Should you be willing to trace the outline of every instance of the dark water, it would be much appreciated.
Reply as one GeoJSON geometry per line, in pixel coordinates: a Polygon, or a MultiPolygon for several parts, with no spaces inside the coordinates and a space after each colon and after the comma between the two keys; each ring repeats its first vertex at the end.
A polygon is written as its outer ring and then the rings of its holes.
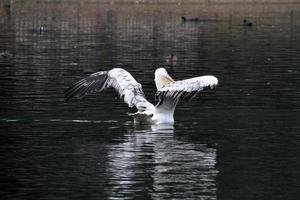
{"type": "Polygon", "coordinates": [[[300,106],[300,5],[247,6],[185,6],[150,5],[146,6],[87,4],[19,4],[1,7],[0,18],[1,111],[0,120],[1,133],[0,148],[0,199],[298,199],[300,184],[299,160],[300,106]],[[153,79],[154,70],[165,62],[166,57],[172,54],[179,58],[176,66],[166,68],[175,79],[182,79],[200,75],[213,74],[219,78],[219,87],[215,90],[198,96],[193,102],[179,105],[176,111],[174,129],[160,130],[155,127],[135,127],[125,113],[132,111],[123,104],[113,90],[79,100],[65,102],[62,93],[71,84],[89,73],[114,67],[122,67],[130,71],[137,80],[142,83],[148,100],[154,102],[155,87],[153,79]],[[215,20],[195,23],[182,23],[180,19],[182,15],[196,16],[215,20]],[[243,27],[241,20],[247,16],[253,23],[254,27],[243,27]],[[37,30],[39,26],[45,27],[43,32],[37,30]]]}

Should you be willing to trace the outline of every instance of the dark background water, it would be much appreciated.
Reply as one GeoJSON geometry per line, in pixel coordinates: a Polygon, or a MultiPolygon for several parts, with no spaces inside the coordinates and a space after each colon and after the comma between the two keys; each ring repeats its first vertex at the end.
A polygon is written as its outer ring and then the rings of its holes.
{"type": "Polygon", "coordinates": [[[189,5],[165,4],[134,5],[130,4],[116,5],[78,2],[74,3],[30,3],[26,2],[0,6],[0,85],[0,103],[1,107],[0,120],[0,191],[1,199],[298,199],[300,184],[299,162],[300,102],[300,9],[299,4],[272,4],[266,5],[220,4],[193,4],[189,5]],[[166,57],[173,54],[178,57],[177,65],[166,67],[175,80],[210,74],[219,77],[219,86],[216,90],[200,95],[193,101],[187,104],[180,104],[176,110],[174,130],[158,130],[154,127],[135,127],[125,112],[132,112],[112,90],[82,99],[64,102],[63,91],[74,82],[92,72],[119,67],[125,68],[142,84],[147,98],[154,103],[155,88],[153,70],[166,63],[166,57]],[[181,15],[214,20],[195,23],[181,23],[181,15]],[[242,20],[245,16],[252,21],[254,27],[243,27],[242,20]],[[44,32],[36,31],[40,25],[44,27],[44,32]]]}

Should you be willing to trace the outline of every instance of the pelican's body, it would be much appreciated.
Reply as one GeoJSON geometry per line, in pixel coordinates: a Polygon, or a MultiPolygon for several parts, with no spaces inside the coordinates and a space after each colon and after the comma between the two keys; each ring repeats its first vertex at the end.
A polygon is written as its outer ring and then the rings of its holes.
{"type": "Polygon", "coordinates": [[[148,106],[145,111],[138,111],[135,113],[131,113],[127,115],[134,117],[134,123],[139,124],[174,124],[174,114],[175,108],[171,108],[167,109],[167,108],[152,106],[148,106]]]}
{"type": "Polygon", "coordinates": [[[164,68],[158,68],[155,72],[155,83],[157,88],[156,99],[159,102],[155,106],[146,99],[142,89],[142,85],[134,79],[129,72],[121,68],[115,68],[111,70],[98,72],[93,74],[88,77],[77,82],[67,89],[65,93],[67,100],[73,97],[81,97],[87,94],[98,92],[111,87],[116,89],[120,95],[128,105],[130,107],[135,106],[138,110],[137,112],[128,114],[134,118],[134,122],[138,124],[174,124],[174,111],[179,100],[184,100],[189,101],[205,88],[212,88],[218,84],[218,79],[213,76],[203,76],[179,81],[175,81],[172,79],[164,68]]]}

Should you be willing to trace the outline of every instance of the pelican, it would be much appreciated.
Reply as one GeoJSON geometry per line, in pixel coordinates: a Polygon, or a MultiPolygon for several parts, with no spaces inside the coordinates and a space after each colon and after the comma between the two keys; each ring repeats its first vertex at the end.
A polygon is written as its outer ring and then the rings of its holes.
{"type": "Polygon", "coordinates": [[[66,101],[74,97],[80,98],[86,95],[102,91],[109,88],[113,88],[118,92],[120,96],[129,107],[137,107],[137,112],[127,114],[134,118],[134,123],[139,124],[174,124],[174,112],[177,104],[180,100],[185,101],[189,101],[195,97],[198,93],[206,88],[213,88],[218,84],[218,80],[215,76],[209,75],[192,78],[178,81],[174,81],[168,73],[165,68],[158,68],[155,72],[155,82],[157,90],[155,97],[158,104],[154,105],[147,100],[145,96],[140,83],[138,83],[130,73],[124,69],[120,68],[114,68],[107,71],[101,71],[94,73],[87,77],[75,83],[65,91],[66,101]]]}

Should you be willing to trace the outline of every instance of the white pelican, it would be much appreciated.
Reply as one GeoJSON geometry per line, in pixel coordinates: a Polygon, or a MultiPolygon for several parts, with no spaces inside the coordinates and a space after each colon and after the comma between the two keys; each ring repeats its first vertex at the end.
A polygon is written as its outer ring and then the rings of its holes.
{"type": "Polygon", "coordinates": [[[155,72],[155,82],[157,89],[155,97],[158,102],[155,106],[147,100],[143,92],[141,84],[137,82],[129,72],[121,68],[114,68],[108,71],[102,71],[94,73],[87,77],[75,83],[65,91],[65,96],[68,100],[73,97],[77,97],[79,98],[91,93],[100,92],[108,88],[114,88],[128,105],[130,107],[135,106],[138,110],[138,112],[127,114],[134,117],[134,123],[143,124],[174,124],[174,111],[179,100],[189,101],[197,95],[201,91],[206,88],[212,88],[218,84],[218,79],[214,76],[203,76],[177,81],[173,80],[164,68],[158,68],[155,72]]]}

